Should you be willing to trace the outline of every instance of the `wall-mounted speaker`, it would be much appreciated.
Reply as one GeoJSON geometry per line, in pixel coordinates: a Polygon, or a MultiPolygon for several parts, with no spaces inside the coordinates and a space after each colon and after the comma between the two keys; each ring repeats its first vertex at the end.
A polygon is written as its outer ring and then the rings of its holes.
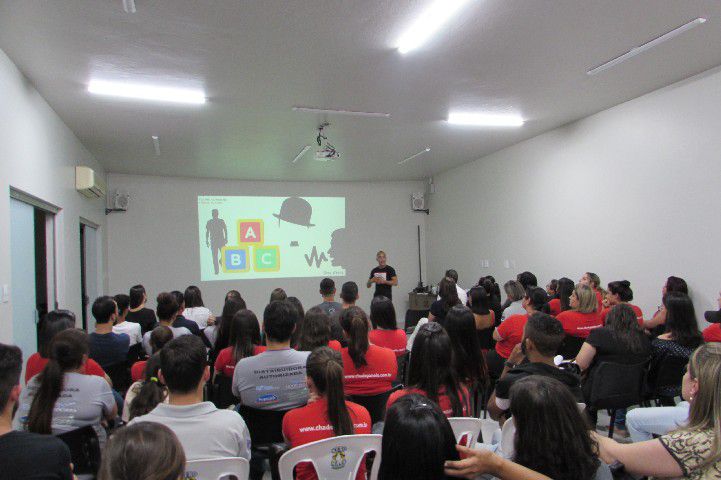
{"type": "Polygon", "coordinates": [[[423,192],[416,192],[411,194],[411,206],[413,211],[426,211],[426,207],[425,196],[423,192]]]}

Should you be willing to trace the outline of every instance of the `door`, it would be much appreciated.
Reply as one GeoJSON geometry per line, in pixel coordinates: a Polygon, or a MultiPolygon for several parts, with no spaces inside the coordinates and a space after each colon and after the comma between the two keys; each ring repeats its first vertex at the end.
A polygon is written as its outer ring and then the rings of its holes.
{"type": "Polygon", "coordinates": [[[81,222],[80,227],[81,257],[81,291],[83,303],[83,328],[90,332],[94,330],[95,326],[95,322],[91,312],[92,303],[100,294],[98,275],[99,270],[98,247],[99,236],[97,228],[81,222]]]}
{"type": "Polygon", "coordinates": [[[37,323],[38,317],[36,287],[35,213],[35,207],[11,197],[10,203],[11,293],[13,324],[13,338],[14,344],[21,348],[24,358],[28,358],[33,353],[37,352],[37,323]]]}

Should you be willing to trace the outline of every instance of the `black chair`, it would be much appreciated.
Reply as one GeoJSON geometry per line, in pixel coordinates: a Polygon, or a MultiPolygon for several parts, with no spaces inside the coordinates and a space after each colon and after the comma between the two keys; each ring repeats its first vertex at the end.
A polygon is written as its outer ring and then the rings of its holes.
{"type": "Polygon", "coordinates": [[[61,434],[56,436],[67,445],[70,451],[73,468],[73,472],[77,475],[96,475],[100,466],[101,456],[101,452],[98,439],[97,434],[93,426],[89,425],[84,427],[61,434]]]}
{"type": "Polygon", "coordinates": [[[282,431],[282,421],[286,411],[263,410],[241,405],[235,408],[245,421],[249,431],[251,439],[251,479],[258,479],[262,478],[264,470],[262,466],[265,460],[269,458],[272,444],[279,444],[284,442],[282,431]]]}
{"type": "Polygon", "coordinates": [[[648,361],[636,364],[625,364],[610,362],[602,362],[594,368],[590,380],[591,384],[590,397],[586,399],[587,407],[594,409],[608,409],[611,413],[608,436],[612,439],[613,435],[616,413],[618,409],[626,408],[643,402],[643,389],[648,361]]]}
{"type": "Polygon", "coordinates": [[[117,391],[120,395],[124,397],[128,389],[132,383],[130,368],[127,362],[120,362],[115,364],[103,367],[104,370],[113,383],[113,389],[117,391]]]}
{"type": "Polygon", "coordinates": [[[410,352],[406,351],[401,355],[396,357],[397,363],[397,373],[396,382],[402,384],[406,384],[406,379],[408,363],[410,352]]]}
{"type": "Polygon", "coordinates": [[[403,385],[396,385],[388,391],[374,395],[348,395],[349,400],[362,406],[367,409],[371,417],[372,424],[383,421],[385,416],[386,406],[389,396],[395,391],[403,388],[403,385]]]}
{"type": "Polygon", "coordinates": [[[559,347],[558,354],[563,356],[564,359],[572,359],[576,358],[585,340],[584,338],[566,335],[561,346],[559,347]]]}
{"type": "Polygon", "coordinates": [[[420,320],[420,319],[428,316],[430,310],[407,310],[406,312],[404,326],[404,330],[408,331],[409,328],[414,328],[420,320]]]}
{"type": "Polygon", "coordinates": [[[650,401],[653,400],[659,405],[671,406],[675,405],[674,397],[681,395],[681,383],[688,361],[688,357],[683,357],[668,355],[654,358],[650,362],[644,395],[647,405],[650,406],[650,401]]]}
{"type": "Polygon", "coordinates": [[[225,409],[231,405],[236,404],[237,400],[232,391],[232,378],[218,373],[216,373],[212,386],[211,400],[218,409],[225,409]]]}

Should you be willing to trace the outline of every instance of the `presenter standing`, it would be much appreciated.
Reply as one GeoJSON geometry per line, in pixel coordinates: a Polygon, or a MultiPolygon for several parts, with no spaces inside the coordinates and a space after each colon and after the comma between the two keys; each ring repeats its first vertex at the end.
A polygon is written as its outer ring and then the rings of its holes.
{"type": "Polygon", "coordinates": [[[379,251],[376,256],[376,260],[378,261],[378,266],[372,269],[367,284],[368,289],[375,283],[375,288],[374,297],[379,296],[384,296],[392,300],[392,287],[397,285],[398,281],[395,269],[387,264],[386,255],[384,251],[379,251]]]}
{"type": "Polygon", "coordinates": [[[220,261],[219,258],[221,249],[227,244],[227,228],[224,220],[219,218],[217,209],[212,209],[212,218],[206,222],[206,246],[210,248],[212,252],[214,272],[217,276],[219,272],[220,261]]]}

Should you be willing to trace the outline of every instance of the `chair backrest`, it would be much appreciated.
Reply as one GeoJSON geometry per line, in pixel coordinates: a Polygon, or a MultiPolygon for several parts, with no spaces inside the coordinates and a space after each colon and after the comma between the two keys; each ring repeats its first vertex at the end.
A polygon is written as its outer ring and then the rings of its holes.
{"type": "Polygon", "coordinates": [[[282,433],[282,421],[286,411],[261,410],[246,406],[241,405],[236,409],[246,423],[251,437],[251,441],[253,448],[263,445],[282,442],[284,441],[282,433]]]}
{"type": "Polygon", "coordinates": [[[97,474],[100,464],[101,456],[101,452],[96,431],[91,424],[87,426],[57,435],[69,448],[74,469],[75,475],[93,475],[97,474]]]}
{"type": "Polygon", "coordinates": [[[229,406],[238,402],[232,391],[232,378],[219,373],[217,373],[213,382],[213,390],[212,401],[218,409],[225,409],[229,406]]]}
{"type": "Polygon", "coordinates": [[[495,435],[499,432],[500,434],[501,428],[498,422],[489,418],[481,418],[481,433],[477,441],[478,442],[489,444],[493,443],[493,439],[495,435]]]}
{"type": "Polygon", "coordinates": [[[406,351],[401,355],[396,357],[397,363],[397,374],[396,381],[402,384],[406,384],[406,379],[407,369],[409,357],[410,352],[406,351]]]}
{"type": "Polygon", "coordinates": [[[480,437],[482,427],[483,423],[481,419],[469,417],[450,417],[448,419],[456,439],[456,443],[460,444],[463,439],[462,445],[473,449],[473,447],[480,437]]]}
{"type": "Polygon", "coordinates": [[[499,451],[504,458],[513,458],[515,451],[515,444],[514,446],[516,431],[515,425],[513,417],[509,417],[504,423],[501,429],[501,439],[499,451]]]}
{"type": "Polygon", "coordinates": [[[624,364],[612,362],[602,362],[593,370],[590,397],[587,402],[590,407],[603,408],[611,409],[626,408],[642,401],[642,392],[648,361],[636,364],[624,364]]]}
{"type": "Polygon", "coordinates": [[[123,397],[132,383],[129,364],[126,361],[103,367],[103,369],[113,383],[113,388],[123,397]]]}
{"type": "Polygon", "coordinates": [[[223,458],[190,461],[186,463],[184,480],[248,480],[250,471],[249,462],[246,458],[228,457],[223,458]]]}
{"type": "Polygon", "coordinates": [[[392,392],[401,388],[402,388],[401,384],[385,392],[374,395],[348,395],[349,400],[362,406],[367,409],[371,417],[371,422],[374,424],[380,421],[383,421],[385,417],[386,406],[388,399],[392,392]]]}
{"type": "Polygon", "coordinates": [[[369,480],[377,480],[381,459],[381,449],[382,435],[365,434],[334,437],[314,442],[291,449],[279,458],[278,467],[281,480],[293,480],[293,468],[300,462],[311,462],[315,469],[319,480],[354,480],[366,453],[374,451],[375,455],[369,480]]]}
{"type": "Polygon", "coordinates": [[[566,335],[557,353],[563,356],[563,358],[568,360],[576,358],[585,340],[584,338],[566,335]]]}
{"type": "Polygon", "coordinates": [[[669,355],[667,355],[658,359],[654,359],[650,364],[647,383],[647,387],[651,397],[656,398],[668,390],[672,390],[680,394],[682,378],[689,358],[669,355]]]}

